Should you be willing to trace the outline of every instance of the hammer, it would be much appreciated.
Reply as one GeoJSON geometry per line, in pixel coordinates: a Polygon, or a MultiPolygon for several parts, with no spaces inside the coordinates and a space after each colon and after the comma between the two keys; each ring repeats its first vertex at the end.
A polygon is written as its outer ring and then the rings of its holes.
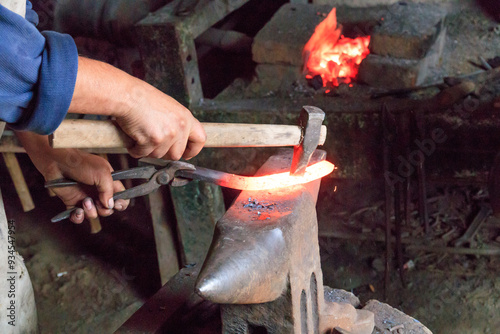
{"type": "MultiPolygon", "coordinates": [[[[300,175],[304,173],[311,156],[318,145],[323,145],[326,139],[327,128],[322,124],[325,114],[321,109],[311,106],[303,106],[299,118],[299,125],[255,124],[227,123],[202,123],[207,136],[205,147],[271,147],[294,146],[294,153],[291,168],[291,174],[300,175]]],[[[90,120],[64,120],[56,130],[49,138],[52,148],[61,148],[100,149],[108,149],[116,153],[127,153],[126,148],[133,146],[134,141],[129,137],[111,120],[104,121],[90,120]]]]}

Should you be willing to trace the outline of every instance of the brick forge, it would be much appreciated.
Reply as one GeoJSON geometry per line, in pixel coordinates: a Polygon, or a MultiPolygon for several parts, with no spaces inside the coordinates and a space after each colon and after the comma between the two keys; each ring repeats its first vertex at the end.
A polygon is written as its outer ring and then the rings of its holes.
{"type": "MultiPolygon", "coordinates": [[[[443,51],[446,34],[444,24],[446,13],[440,6],[399,2],[389,6],[378,6],[363,8],[337,7],[337,19],[339,24],[343,26],[343,34],[352,38],[364,35],[371,35],[370,50],[371,54],[361,63],[357,80],[377,88],[406,88],[418,86],[425,82],[434,67],[438,66],[443,51]]],[[[302,49],[313,33],[315,28],[333,8],[331,5],[305,4],[290,3],[282,6],[255,38],[252,49],[253,59],[257,64],[256,79],[249,89],[254,92],[284,91],[294,82],[306,84],[302,71],[303,62],[302,57],[302,49]]]]}
{"type": "Polygon", "coordinates": [[[422,85],[429,75],[431,70],[439,65],[440,60],[444,47],[446,35],[445,21],[446,13],[440,6],[413,3],[409,4],[402,2],[389,6],[381,24],[375,27],[371,35],[370,54],[362,63],[358,74],[358,79],[372,86],[394,89],[399,88],[408,88],[422,85]]]}
{"type": "MultiPolygon", "coordinates": [[[[243,191],[216,226],[214,238],[207,257],[198,277],[196,288],[199,295],[212,302],[221,304],[223,333],[232,334],[244,334],[262,332],[274,334],[297,333],[324,333],[337,327],[352,333],[361,334],[372,333],[374,326],[374,314],[369,311],[355,309],[350,303],[338,303],[325,300],[318,241],[318,231],[315,207],[320,181],[316,180],[306,185],[268,191],[243,191]]],[[[288,150],[270,158],[257,174],[264,174],[289,170],[293,151],[288,150]]],[[[316,150],[312,161],[323,161],[326,155],[324,151],[316,150]]]]}

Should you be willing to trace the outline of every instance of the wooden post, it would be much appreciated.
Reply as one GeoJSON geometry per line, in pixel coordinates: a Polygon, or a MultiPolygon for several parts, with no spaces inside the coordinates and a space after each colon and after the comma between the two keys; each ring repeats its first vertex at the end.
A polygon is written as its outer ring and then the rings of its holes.
{"type": "Polygon", "coordinates": [[[26,212],[33,210],[35,206],[23,175],[19,164],[17,159],[14,153],[2,153],[4,160],[20,200],[23,208],[23,211],[26,212]]]}
{"type": "Polygon", "coordinates": [[[159,10],[149,15],[136,25],[136,34],[139,40],[138,44],[146,70],[146,81],[185,105],[190,106],[198,103],[203,97],[199,73],[194,39],[216,23],[249,0],[201,0],[190,15],[184,17],[176,16],[175,12],[180,0],[174,0],[159,10]]]}
{"type": "Polygon", "coordinates": [[[156,245],[157,255],[162,285],[166,284],[170,278],[176,274],[180,268],[176,244],[175,229],[175,218],[172,214],[173,209],[167,210],[164,201],[163,192],[167,188],[163,187],[148,195],[148,200],[156,245]]]}

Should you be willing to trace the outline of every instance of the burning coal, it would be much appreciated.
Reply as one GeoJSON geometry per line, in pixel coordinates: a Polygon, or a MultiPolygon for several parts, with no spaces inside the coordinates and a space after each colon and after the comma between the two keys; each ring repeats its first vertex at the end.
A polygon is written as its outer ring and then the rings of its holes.
{"type": "Polygon", "coordinates": [[[368,47],[370,40],[370,36],[358,37],[354,39],[346,38],[341,35],[341,26],[337,28],[336,10],[334,7],[326,18],[317,26],[314,33],[305,46],[303,51],[304,61],[304,71],[306,74],[306,78],[311,79],[318,75],[322,78],[324,88],[329,85],[338,86],[341,82],[346,83],[350,83],[352,79],[356,77],[360,63],[369,53],[368,47]]]}

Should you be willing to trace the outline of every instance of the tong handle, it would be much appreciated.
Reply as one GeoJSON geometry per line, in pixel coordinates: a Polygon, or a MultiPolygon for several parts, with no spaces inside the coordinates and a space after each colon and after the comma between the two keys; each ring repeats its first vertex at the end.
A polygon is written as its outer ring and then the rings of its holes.
{"type": "MultiPolygon", "coordinates": [[[[156,172],[156,168],[153,166],[144,166],[123,170],[115,171],[111,173],[111,175],[114,181],[118,180],[133,179],[148,179],[156,172]]],[[[52,180],[45,183],[45,188],[52,188],[59,187],[74,186],[80,183],[71,179],[63,178],[59,178],[61,179],[52,180]]]]}

